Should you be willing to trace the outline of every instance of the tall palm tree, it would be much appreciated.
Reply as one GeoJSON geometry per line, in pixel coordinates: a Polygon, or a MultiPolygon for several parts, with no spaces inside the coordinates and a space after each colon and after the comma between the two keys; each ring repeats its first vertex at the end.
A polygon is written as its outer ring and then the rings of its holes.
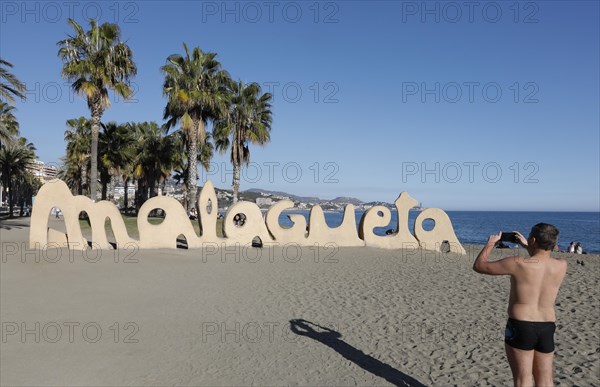
{"type": "Polygon", "coordinates": [[[85,188],[89,187],[88,183],[91,153],[91,121],[82,116],[76,119],[70,119],[66,121],[67,129],[64,134],[64,138],[67,143],[66,150],[66,155],[63,159],[65,166],[64,170],[61,172],[61,176],[74,191],[76,189],[77,194],[82,195],[85,188]]]}
{"type": "Polygon", "coordinates": [[[20,81],[10,72],[8,68],[12,68],[13,66],[11,63],[1,58],[0,59],[0,99],[3,99],[13,105],[15,101],[14,97],[25,99],[25,85],[20,81]]]}
{"type": "Polygon", "coordinates": [[[231,81],[229,85],[230,93],[230,106],[226,116],[215,122],[213,135],[215,139],[216,148],[223,154],[231,144],[231,154],[230,158],[233,166],[233,202],[237,203],[240,183],[240,168],[244,162],[247,166],[250,161],[250,154],[249,143],[263,145],[270,141],[270,132],[272,123],[271,100],[273,96],[269,93],[262,93],[260,86],[256,83],[245,84],[241,81],[235,82],[231,81]]]}
{"type": "Polygon", "coordinates": [[[7,103],[0,101],[0,148],[3,143],[12,143],[15,138],[19,133],[19,124],[13,112],[14,112],[15,108],[7,103]]]}
{"type": "Polygon", "coordinates": [[[164,111],[165,127],[166,131],[179,124],[186,137],[187,157],[188,162],[187,169],[187,206],[189,211],[196,201],[198,163],[193,161],[198,159],[198,145],[203,146],[206,141],[206,127],[209,121],[218,119],[227,107],[227,99],[226,86],[229,75],[216,59],[217,53],[206,53],[197,47],[190,51],[184,42],[184,55],[174,54],[167,57],[167,64],[160,68],[165,76],[163,87],[163,94],[168,100],[164,111]]]}
{"type": "Polygon", "coordinates": [[[132,58],[132,51],[128,45],[120,41],[120,29],[118,25],[109,23],[102,23],[99,27],[94,19],[90,20],[90,30],[86,31],[77,23],[69,18],[68,23],[73,27],[75,34],[57,43],[60,48],[58,54],[63,61],[62,75],[66,79],[73,82],[71,86],[75,92],[82,95],[86,98],[91,114],[92,125],[91,140],[90,194],[93,201],[97,198],[98,140],[101,118],[104,112],[110,105],[108,94],[109,88],[127,100],[133,92],[128,81],[138,72],[132,58]]]}
{"type": "Polygon", "coordinates": [[[2,173],[2,183],[8,189],[9,212],[11,218],[13,216],[15,193],[14,185],[22,175],[24,175],[33,165],[35,158],[35,147],[24,138],[21,138],[13,144],[8,145],[0,149],[0,170],[2,173]]]}

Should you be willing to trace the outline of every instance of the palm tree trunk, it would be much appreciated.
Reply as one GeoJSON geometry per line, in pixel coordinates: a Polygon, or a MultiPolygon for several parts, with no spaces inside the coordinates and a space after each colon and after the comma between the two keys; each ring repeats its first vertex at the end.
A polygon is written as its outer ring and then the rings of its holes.
{"type": "Polygon", "coordinates": [[[204,123],[200,120],[194,120],[192,129],[188,133],[188,166],[187,199],[187,212],[188,214],[192,207],[196,205],[196,201],[198,162],[198,133],[204,131],[204,123]]]}
{"type": "Polygon", "coordinates": [[[88,174],[87,163],[83,163],[81,167],[81,195],[87,195],[90,193],[85,191],[89,189],[88,178],[89,178],[88,174]]]}
{"type": "Polygon", "coordinates": [[[78,181],[79,179],[77,186],[77,191],[78,195],[83,195],[83,191],[84,177],[85,176],[83,167],[81,167],[80,170],[80,175],[78,181]]]}
{"type": "Polygon", "coordinates": [[[239,162],[237,162],[233,164],[233,202],[234,204],[238,202],[238,197],[240,182],[240,166],[239,162]]]}
{"type": "Polygon", "coordinates": [[[95,202],[97,198],[98,168],[97,169],[98,156],[98,144],[100,125],[101,117],[102,113],[99,104],[99,100],[93,104],[92,111],[92,130],[91,153],[91,160],[90,183],[90,198],[95,202]]]}
{"type": "Polygon", "coordinates": [[[240,166],[241,162],[240,153],[240,144],[238,143],[239,137],[237,134],[237,130],[234,131],[232,146],[232,153],[233,177],[232,182],[233,200],[233,204],[238,203],[238,197],[240,181],[240,166]]]}
{"type": "Polygon", "coordinates": [[[143,195],[144,196],[145,187],[143,181],[141,178],[137,180],[136,199],[135,203],[136,207],[136,213],[138,213],[144,201],[143,195]]]}
{"type": "Polygon", "coordinates": [[[124,181],[124,205],[125,213],[127,213],[128,203],[128,182],[129,178],[127,177],[123,179],[124,181]]]}
{"type": "Polygon", "coordinates": [[[106,200],[107,198],[107,194],[108,182],[106,178],[102,179],[101,180],[101,200],[106,200]]]}
{"type": "Polygon", "coordinates": [[[13,197],[14,199],[14,194],[12,184],[12,178],[10,175],[7,181],[8,196],[9,208],[9,218],[13,218],[14,202],[13,197]]]}
{"type": "Polygon", "coordinates": [[[111,175],[110,178],[108,190],[108,195],[107,193],[108,198],[111,202],[114,201],[114,194],[116,182],[116,175],[111,175]]]}
{"type": "Polygon", "coordinates": [[[157,196],[157,181],[154,179],[153,179],[149,187],[149,198],[153,198],[153,197],[157,196]]]}

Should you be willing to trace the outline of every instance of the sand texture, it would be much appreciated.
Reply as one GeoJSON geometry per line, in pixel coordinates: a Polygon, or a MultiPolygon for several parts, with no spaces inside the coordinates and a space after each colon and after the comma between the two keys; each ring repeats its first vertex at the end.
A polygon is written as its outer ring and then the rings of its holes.
{"type": "MultiPolygon", "coordinates": [[[[2,258],[0,274],[0,311],[3,334],[0,355],[0,384],[5,385],[338,385],[512,385],[512,378],[505,358],[503,341],[509,278],[478,275],[470,267],[480,247],[466,246],[467,256],[369,248],[299,248],[292,246],[257,249],[197,250],[94,251],[70,253],[66,250],[27,250],[27,221],[4,221],[1,226],[2,258]]],[[[600,320],[599,297],[600,259],[597,255],[573,256],[557,302],[555,381],[556,385],[600,385],[600,320]],[[575,259],[585,259],[585,266],[575,264],[575,259]]],[[[496,249],[492,258],[509,255],[512,251],[496,249]]]]}

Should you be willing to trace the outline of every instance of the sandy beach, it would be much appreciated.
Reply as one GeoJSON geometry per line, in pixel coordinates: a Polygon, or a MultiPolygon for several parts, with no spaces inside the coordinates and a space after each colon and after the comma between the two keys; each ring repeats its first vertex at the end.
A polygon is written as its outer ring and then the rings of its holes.
{"type": "MultiPolygon", "coordinates": [[[[2,337],[0,356],[0,384],[5,385],[380,385],[496,385],[513,385],[503,343],[509,278],[478,275],[470,268],[480,246],[466,246],[467,256],[369,248],[302,248],[291,246],[197,250],[91,251],[74,253],[64,249],[27,249],[28,218],[1,222],[2,260],[0,274],[2,337]]],[[[556,254],[569,260],[569,270],[557,300],[555,385],[600,385],[600,256],[556,254]],[[574,263],[583,258],[585,267],[574,263]]],[[[521,251],[497,249],[492,260],[521,251]]]]}

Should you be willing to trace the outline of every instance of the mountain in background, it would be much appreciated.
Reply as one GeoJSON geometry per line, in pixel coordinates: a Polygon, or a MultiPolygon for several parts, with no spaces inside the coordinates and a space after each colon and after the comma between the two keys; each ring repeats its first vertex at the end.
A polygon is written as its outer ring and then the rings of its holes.
{"type": "MultiPolygon", "coordinates": [[[[284,198],[288,198],[294,202],[300,209],[307,209],[316,204],[320,205],[325,210],[342,210],[348,204],[353,204],[357,210],[369,208],[376,205],[384,206],[393,209],[394,204],[379,201],[367,203],[357,198],[341,196],[333,199],[324,199],[314,196],[300,196],[281,191],[275,191],[257,188],[240,191],[238,199],[255,203],[257,198],[271,199],[274,203],[284,198]]],[[[219,207],[226,208],[232,204],[232,191],[229,189],[222,189],[214,187],[219,199],[219,207]]],[[[269,203],[260,203],[261,209],[270,205],[269,203]]]]}
{"type": "Polygon", "coordinates": [[[351,197],[336,197],[335,199],[331,200],[330,201],[334,203],[342,203],[346,204],[351,203],[349,204],[359,205],[365,203],[359,199],[351,197]]]}
{"type": "Polygon", "coordinates": [[[288,197],[292,200],[302,202],[319,202],[322,200],[317,197],[307,197],[295,195],[280,191],[274,191],[266,190],[258,188],[254,188],[241,192],[244,193],[265,194],[266,195],[284,197],[288,197]]]}

